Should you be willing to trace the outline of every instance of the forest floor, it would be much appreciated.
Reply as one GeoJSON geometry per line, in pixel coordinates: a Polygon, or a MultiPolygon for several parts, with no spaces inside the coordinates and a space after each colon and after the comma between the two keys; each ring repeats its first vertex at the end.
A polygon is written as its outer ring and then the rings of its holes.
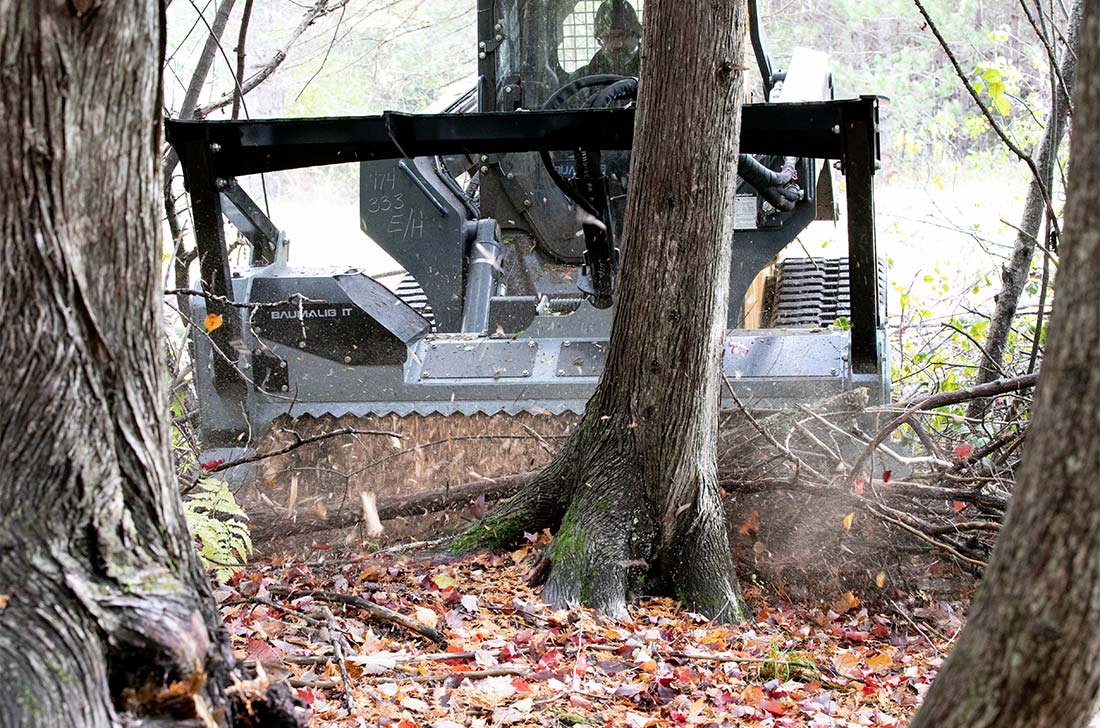
{"type": "Polygon", "coordinates": [[[849,592],[817,605],[784,604],[755,585],[745,589],[752,617],[741,626],[713,625],[669,599],[646,599],[631,607],[629,620],[612,620],[583,609],[552,611],[525,580],[549,539],[545,533],[512,553],[480,554],[458,559],[427,553],[338,554],[320,550],[311,562],[267,560],[239,572],[216,592],[238,656],[262,667],[261,680],[287,678],[312,710],[311,725],[455,728],[459,726],[902,726],[915,711],[963,623],[963,605],[884,591],[871,609],[849,592]],[[438,638],[435,642],[368,611],[373,604],[388,607],[438,638]]]}

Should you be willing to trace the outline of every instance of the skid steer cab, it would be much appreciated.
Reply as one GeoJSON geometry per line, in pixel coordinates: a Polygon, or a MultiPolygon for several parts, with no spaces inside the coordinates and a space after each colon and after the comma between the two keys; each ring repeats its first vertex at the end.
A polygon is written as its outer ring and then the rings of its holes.
{"type": "MultiPolygon", "coordinates": [[[[191,297],[191,320],[219,313],[224,325],[192,337],[202,439],[206,448],[245,447],[277,417],[425,416],[580,413],[599,380],[611,327],[633,132],[643,8],[628,0],[477,0],[479,66],[473,87],[440,113],[241,121],[166,121],[168,139],[180,156],[194,220],[203,295],[191,297]],[[406,271],[399,284],[386,285],[354,269],[308,270],[287,267],[288,239],[236,182],[240,176],[336,163],[359,165],[361,230],[406,271]],[[251,247],[247,265],[232,267],[226,246],[226,223],[236,227],[251,247]]],[[[750,1],[750,34],[763,102],[744,104],[733,221],[731,287],[724,369],[743,403],[769,409],[817,399],[854,387],[868,387],[873,402],[888,398],[883,282],[876,256],[873,181],[880,154],[878,97],[834,99],[827,59],[814,51],[796,50],[785,70],[775,68],[750,1]],[[849,255],[840,260],[780,258],[784,250],[813,220],[837,220],[831,173],[836,169],[845,177],[849,255]]]]}

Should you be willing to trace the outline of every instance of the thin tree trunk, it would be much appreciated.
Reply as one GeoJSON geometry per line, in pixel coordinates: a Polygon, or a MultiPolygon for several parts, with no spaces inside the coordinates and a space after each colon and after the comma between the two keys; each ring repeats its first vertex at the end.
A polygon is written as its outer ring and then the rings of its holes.
{"type": "MultiPolygon", "coordinates": [[[[187,88],[177,118],[186,120],[194,117],[199,97],[219,48],[220,43],[236,0],[221,0],[218,6],[205,43],[187,88]]],[[[170,181],[179,159],[174,149],[169,148],[163,168],[163,179],[170,181]]]]}
{"type": "MultiPolygon", "coordinates": [[[[1095,295],[1095,276],[1100,267],[1100,171],[1094,163],[1100,153],[1100,45],[1083,42],[1074,106],[1074,134],[1058,296],[1018,483],[999,542],[961,638],[942,669],[912,727],[1023,728],[1087,725],[1100,693],[1100,508],[1100,439],[1100,367],[1100,312],[1095,295]]],[[[1084,38],[1100,38],[1100,2],[1084,2],[1084,38]]]]}
{"type": "Polygon", "coordinates": [[[457,540],[459,548],[495,539],[496,544],[548,525],[559,526],[550,553],[552,565],[543,598],[556,605],[586,604],[610,613],[621,613],[629,596],[646,581],[678,596],[692,608],[722,620],[744,617],[723,520],[716,471],[717,406],[732,229],[729,222],[735,191],[742,80],[741,58],[745,19],[742,0],[689,3],[648,0],[644,15],[645,53],[642,64],[633,155],[631,180],[623,238],[623,265],[606,369],[582,420],[556,459],[535,482],[457,540]]]}
{"type": "MultiPolygon", "coordinates": [[[[200,93],[207,79],[236,0],[221,0],[218,6],[197,64],[186,89],[178,118],[189,119],[194,117],[200,93]]],[[[162,173],[164,210],[169,223],[174,252],[173,264],[175,287],[184,288],[189,286],[190,266],[197,256],[197,250],[185,248],[173,191],[172,176],[180,159],[174,148],[169,148],[165,156],[162,173]]],[[[183,296],[177,296],[177,305],[184,311],[189,311],[189,300],[183,296]]]]}
{"type": "MultiPolygon", "coordinates": [[[[995,309],[991,319],[976,383],[981,384],[1001,377],[1005,350],[1020,299],[1028,279],[1045,210],[1043,190],[1038,179],[1032,178],[1029,184],[1019,230],[1010,260],[1002,269],[1002,288],[996,298],[995,309]]],[[[1037,166],[1040,170],[1047,190],[1052,190],[1053,174],[1057,159],[1057,153],[1067,128],[1070,103],[1059,83],[1054,85],[1051,112],[1043,135],[1036,147],[1037,166]]],[[[1066,35],[1067,45],[1063,50],[1060,65],[1060,74],[1068,89],[1072,92],[1080,47],[1081,4],[1080,0],[1074,4],[1066,35]]],[[[970,416],[980,417],[986,406],[985,402],[976,400],[970,404],[970,416]]]]}
{"type": "Polygon", "coordinates": [[[161,132],[157,122],[164,34],[162,9],[155,0],[132,3],[40,1],[5,3],[0,11],[0,55],[6,62],[0,89],[0,179],[0,308],[5,314],[0,345],[0,595],[0,657],[8,698],[0,702],[0,724],[7,726],[111,726],[135,719],[202,717],[209,724],[229,722],[234,712],[224,692],[233,658],[182,515],[169,455],[162,331],[157,303],[160,251],[156,202],[161,132]],[[177,682],[180,694],[174,702],[161,690],[177,682]]]}

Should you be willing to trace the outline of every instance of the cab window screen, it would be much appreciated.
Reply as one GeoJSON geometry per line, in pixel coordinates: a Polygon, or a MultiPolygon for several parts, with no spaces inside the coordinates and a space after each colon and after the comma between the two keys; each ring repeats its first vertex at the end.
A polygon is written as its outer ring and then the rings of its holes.
{"type": "Polygon", "coordinates": [[[593,36],[595,17],[600,0],[582,0],[564,20],[562,28],[562,41],[558,47],[558,61],[565,70],[571,72],[588,63],[599,47],[593,36]]]}

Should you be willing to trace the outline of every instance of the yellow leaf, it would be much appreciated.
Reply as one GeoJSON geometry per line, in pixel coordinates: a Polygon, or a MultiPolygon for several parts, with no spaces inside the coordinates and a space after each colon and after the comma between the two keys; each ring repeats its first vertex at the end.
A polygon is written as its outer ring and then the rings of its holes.
{"type": "Polygon", "coordinates": [[[432,580],[438,588],[443,589],[455,586],[456,582],[450,575],[441,573],[432,577],[432,580]]]}
{"type": "Polygon", "coordinates": [[[855,511],[845,516],[843,520],[843,525],[846,530],[850,530],[855,516],[855,511]]]}
{"type": "Polygon", "coordinates": [[[219,314],[207,314],[204,320],[204,327],[207,332],[211,332],[221,327],[223,323],[223,317],[219,314]]]}
{"type": "Polygon", "coordinates": [[[880,570],[875,578],[875,583],[878,588],[881,589],[884,587],[886,580],[886,576],[884,572],[880,570]]]}

